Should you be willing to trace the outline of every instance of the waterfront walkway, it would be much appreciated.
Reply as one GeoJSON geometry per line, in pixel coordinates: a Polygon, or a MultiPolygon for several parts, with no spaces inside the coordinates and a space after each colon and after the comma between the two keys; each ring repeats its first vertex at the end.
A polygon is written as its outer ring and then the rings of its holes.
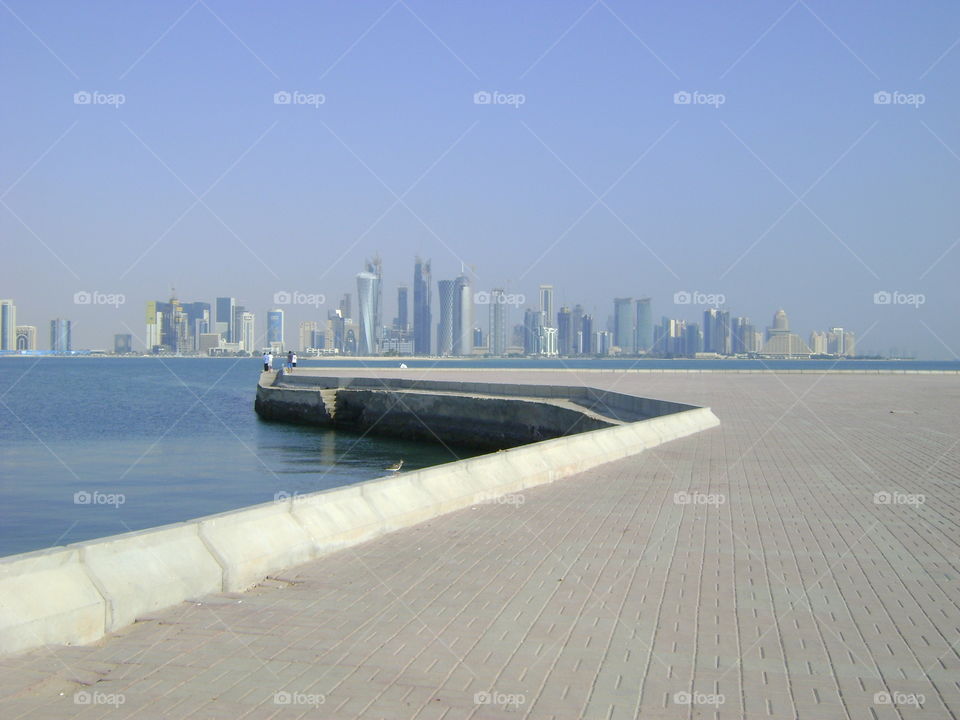
{"type": "Polygon", "coordinates": [[[463,510],[281,573],[245,594],[214,596],[166,610],[90,647],[50,648],[0,661],[0,717],[15,718],[481,718],[857,718],[957,718],[960,714],[960,433],[960,379],[947,375],[790,375],[444,372],[444,380],[581,384],[712,407],[722,426],[628,459],[494,503],[463,510]]]}

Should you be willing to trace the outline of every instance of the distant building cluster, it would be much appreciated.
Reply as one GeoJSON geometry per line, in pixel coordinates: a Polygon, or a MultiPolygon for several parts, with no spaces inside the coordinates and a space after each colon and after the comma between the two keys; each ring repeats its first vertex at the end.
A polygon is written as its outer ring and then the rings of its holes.
{"type": "MultiPolygon", "coordinates": [[[[376,255],[355,276],[357,294],[345,293],[323,318],[319,313],[325,297],[280,291],[274,295],[275,306],[265,311],[266,327],[258,333],[257,316],[233,297],[218,297],[212,302],[182,302],[172,290],[170,299],[146,302],[144,337],[129,333],[115,334],[112,351],[118,355],[137,353],[210,356],[217,355],[246,356],[269,350],[276,354],[293,349],[305,355],[492,357],[541,357],[608,356],[665,357],[730,356],[780,359],[818,357],[851,357],[856,355],[856,334],[839,326],[811,333],[807,342],[792,330],[785,310],[777,310],[769,328],[757,328],[748,317],[731,317],[723,296],[681,292],[674,295],[674,305],[700,304],[703,309],[701,322],[665,317],[655,324],[651,297],[614,297],[611,314],[601,320],[579,304],[557,306],[555,288],[550,284],[541,284],[533,301],[506,288],[478,289],[464,267],[456,277],[434,281],[430,261],[415,257],[411,287],[404,282],[396,288],[397,313],[388,324],[384,317],[383,263],[376,255]],[[314,305],[318,317],[300,322],[297,337],[288,337],[284,307],[291,304],[314,305]],[[438,308],[433,306],[435,286],[438,308]]],[[[0,300],[0,353],[77,353],[73,348],[71,320],[59,318],[50,321],[49,351],[39,351],[37,326],[17,325],[14,300],[0,300]]]]}

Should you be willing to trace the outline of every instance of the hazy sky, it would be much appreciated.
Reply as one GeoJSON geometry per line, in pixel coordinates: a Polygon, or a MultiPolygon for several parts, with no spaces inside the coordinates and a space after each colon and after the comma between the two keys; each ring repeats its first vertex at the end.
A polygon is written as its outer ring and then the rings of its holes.
{"type": "Polygon", "coordinates": [[[167,298],[172,284],[187,302],[232,294],[257,314],[259,332],[277,290],[324,294],[327,306],[289,308],[287,339],[295,342],[297,321],[325,316],[375,251],[383,257],[386,320],[395,314],[396,284],[412,281],[414,254],[433,259],[434,280],[455,277],[462,261],[473,268],[478,290],[502,285],[535,301],[538,283],[554,283],[557,304],[580,302],[604,324],[615,296],[652,296],[655,315],[697,319],[704,308],[672,302],[678,290],[723,294],[731,312],[765,326],[782,306],[801,335],[837,324],[858,332],[860,351],[909,350],[924,358],[953,358],[960,352],[957,275],[960,268],[960,103],[960,6],[955,2],[627,2],[623,0],[294,2],[63,2],[4,0],[0,5],[0,238],[0,296],[16,299],[19,323],[38,325],[43,348],[52,316],[74,320],[74,347],[107,347],[125,325],[142,338],[145,300],[167,298]],[[126,295],[124,306],[75,305],[74,294],[83,290],[126,295]],[[881,291],[903,293],[887,305],[873,301],[881,291]],[[275,92],[296,93],[289,104],[275,104],[275,92]],[[502,93],[478,105],[475,92],[502,93]]]}

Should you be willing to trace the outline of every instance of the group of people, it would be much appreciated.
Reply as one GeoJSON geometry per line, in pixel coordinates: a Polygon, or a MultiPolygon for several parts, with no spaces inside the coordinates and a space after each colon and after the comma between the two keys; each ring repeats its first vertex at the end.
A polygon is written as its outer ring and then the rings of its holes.
{"type": "MultiPolygon", "coordinates": [[[[298,359],[296,353],[291,350],[287,354],[286,361],[281,369],[287,372],[292,372],[294,368],[296,368],[298,359]]],[[[265,351],[262,357],[264,366],[263,371],[267,372],[272,369],[275,357],[271,351],[265,351]]]]}

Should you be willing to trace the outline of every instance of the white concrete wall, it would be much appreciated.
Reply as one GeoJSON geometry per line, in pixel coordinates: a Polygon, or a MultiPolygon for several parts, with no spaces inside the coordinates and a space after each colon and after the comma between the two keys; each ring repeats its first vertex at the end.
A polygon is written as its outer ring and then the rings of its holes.
{"type": "Polygon", "coordinates": [[[0,559],[0,656],[47,644],[92,642],[150,612],[213,592],[245,590],[267,576],[326,554],[439,515],[562,478],[720,424],[709,408],[699,408],[656,418],[527,445],[451,463],[145,531],[0,559]]]}

